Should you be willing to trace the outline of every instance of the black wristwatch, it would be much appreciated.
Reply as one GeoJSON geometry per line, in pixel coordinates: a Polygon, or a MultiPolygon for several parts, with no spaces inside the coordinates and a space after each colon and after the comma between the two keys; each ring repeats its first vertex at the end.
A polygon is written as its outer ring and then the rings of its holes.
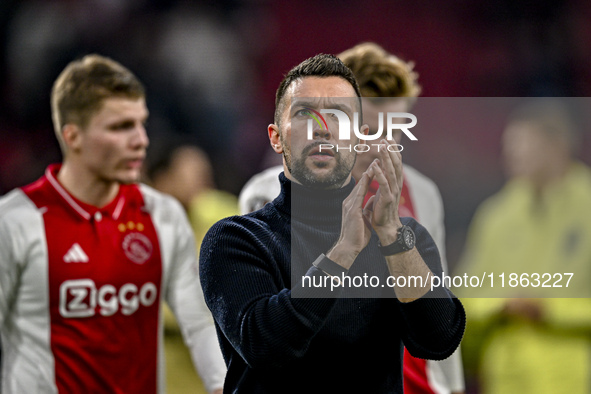
{"type": "Polygon", "coordinates": [[[414,232],[409,226],[404,225],[398,229],[398,235],[396,240],[391,244],[386,246],[382,246],[380,242],[378,244],[380,252],[385,256],[388,256],[400,253],[405,252],[414,248],[416,242],[416,238],[414,232]]]}

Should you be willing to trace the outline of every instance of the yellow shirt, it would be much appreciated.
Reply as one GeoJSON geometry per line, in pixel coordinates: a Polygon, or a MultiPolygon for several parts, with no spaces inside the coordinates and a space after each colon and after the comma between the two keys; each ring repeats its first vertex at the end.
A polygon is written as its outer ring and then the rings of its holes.
{"type": "MultiPolygon", "coordinates": [[[[453,290],[461,297],[467,313],[467,329],[463,344],[467,373],[474,372],[476,362],[482,393],[591,393],[591,301],[590,297],[591,283],[591,170],[578,162],[572,165],[564,179],[550,188],[537,201],[528,183],[517,180],[509,181],[499,193],[489,199],[478,209],[468,235],[464,257],[455,273],[481,276],[483,272],[495,273],[495,289],[479,293],[479,289],[453,290]],[[533,273],[553,275],[547,285],[560,284],[564,287],[536,288],[540,297],[533,300],[542,310],[540,322],[521,317],[506,317],[501,313],[509,297],[532,296],[519,286],[509,287],[509,273],[526,274],[531,281],[533,273]],[[565,276],[557,284],[558,274],[574,273],[567,289],[565,276]],[[505,287],[501,289],[498,275],[505,273],[505,287]],[[501,297],[505,298],[476,298],[483,296],[501,297]]],[[[549,276],[541,276],[541,284],[549,276]]]]}

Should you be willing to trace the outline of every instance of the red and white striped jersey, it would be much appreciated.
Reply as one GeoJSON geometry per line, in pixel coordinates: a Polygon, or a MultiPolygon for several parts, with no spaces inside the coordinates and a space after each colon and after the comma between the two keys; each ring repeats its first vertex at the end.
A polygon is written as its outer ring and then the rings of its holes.
{"type": "MultiPolygon", "coordinates": [[[[401,216],[411,216],[416,218],[428,231],[434,240],[439,250],[443,272],[449,275],[445,246],[444,209],[442,200],[439,190],[434,182],[411,166],[404,165],[404,182],[402,194],[406,199],[401,198],[399,206],[399,212],[401,216]]],[[[442,361],[424,360],[412,357],[405,349],[404,360],[404,391],[412,394],[448,394],[452,392],[461,392],[465,390],[463,370],[460,347],[447,359],[442,361]]]]}
{"type": "Polygon", "coordinates": [[[225,370],[210,312],[205,305],[199,282],[194,238],[184,211],[177,201],[144,185],[122,185],[116,198],[106,206],[99,209],[79,201],[67,192],[55,178],[60,165],[52,165],[38,181],[9,193],[0,200],[0,329],[2,336],[2,393],[96,392],[121,393],[155,393],[165,391],[161,301],[166,300],[175,314],[199,371],[208,388],[221,387],[225,370]]]}

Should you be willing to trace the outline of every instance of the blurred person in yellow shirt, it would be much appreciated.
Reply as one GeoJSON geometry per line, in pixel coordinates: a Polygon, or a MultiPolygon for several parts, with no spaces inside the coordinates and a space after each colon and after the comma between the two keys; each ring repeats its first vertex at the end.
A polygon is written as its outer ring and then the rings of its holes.
{"type": "MultiPolygon", "coordinates": [[[[150,184],[157,189],[174,197],[179,200],[187,212],[195,237],[197,251],[199,251],[202,239],[209,228],[216,222],[225,217],[239,214],[237,197],[230,193],[217,189],[214,181],[212,165],[206,153],[197,146],[181,142],[173,141],[166,144],[162,144],[159,151],[149,152],[146,174],[150,184]]],[[[167,392],[171,394],[203,394],[207,393],[203,383],[192,367],[190,355],[183,341],[179,327],[170,309],[163,307],[164,313],[165,327],[164,345],[167,369],[167,392]]],[[[216,394],[221,394],[221,390],[212,392],[216,394]]],[[[209,345],[219,347],[218,343],[209,345]]],[[[220,383],[224,381],[222,375],[220,383]]]]}
{"type": "MultiPolygon", "coordinates": [[[[557,99],[535,99],[518,108],[509,119],[502,138],[502,149],[508,180],[499,192],[487,200],[478,208],[470,227],[462,260],[455,271],[455,275],[494,273],[499,288],[498,275],[505,273],[505,286],[492,296],[514,298],[481,298],[488,296],[477,289],[469,289],[464,293],[457,291],[466,308],[468,322],[463,344],[467,375],[476,373],[480,392],[488,394],[507,393],[591,393],[591,302],[588,285],[591,275],[591,169],[576,159],[576,148],[580,145],[576,128],[565,104],[557,99]],[[527,273],[530,280],[535,281],[534,273],[539,274],[542,285],[551,274],[550,286],[559,278],[555,274],[573,273],[568,289],[570,298],[559,298],[564,288],[549,288],[539,295],[545,298],[530,298],[523,288],[508,286],[509,273],[527,273]]],[[[562,279],[561,285],[566,286],[566,279],[562,279]]]]}

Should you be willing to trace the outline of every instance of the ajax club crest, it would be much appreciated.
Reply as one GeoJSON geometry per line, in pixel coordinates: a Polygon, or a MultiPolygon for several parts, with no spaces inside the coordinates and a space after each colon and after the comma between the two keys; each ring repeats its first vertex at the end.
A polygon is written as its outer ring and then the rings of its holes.
{"type": "Polygon", "coordinates": [[[146,262],[152,255],[153,247],[151,242],[147,236],[137,232],[133,232],[128,234],[124,237],[122,245],[125,255],[133,262],[138,264],[142,264],[146,262]]]}

